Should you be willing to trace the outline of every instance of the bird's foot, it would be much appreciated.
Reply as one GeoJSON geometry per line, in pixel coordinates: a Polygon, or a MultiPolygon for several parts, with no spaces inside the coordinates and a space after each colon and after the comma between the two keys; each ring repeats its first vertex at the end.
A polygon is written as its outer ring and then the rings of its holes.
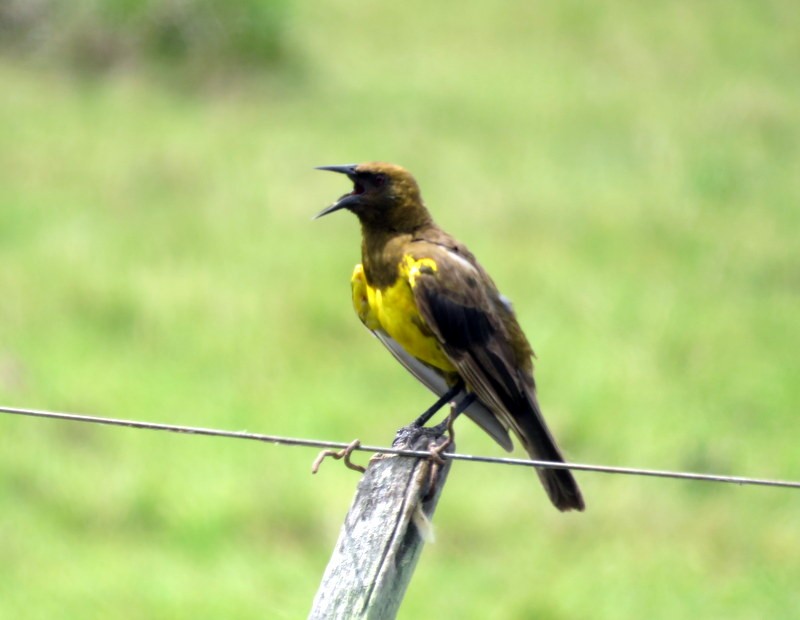
{"type": "Polygon", "coordinates": [[[442,423],[431,427],[422,426],[415,422],[399,429],[392,447],[418,451],[428,451],[429,456],[426,460],[430,462],[428,475],[429,479],[427,486],[429,490],[423,497],[423,502],[427,500],[436,487],[442,469],[446,464],[444,453],[448,448],[452,450],[454,445],[453,423],[456,416],[449,415],[442,423]]]}
{"type": "Polygon", "coordinates": [[[441,424],[436,426],[430,427],[420,426],[415,422],[399,429],[391,447],[412,450],[425,450],[432,443],[440,441],[442,439],[445,429],[441,424]]]}
{"type": "Polygon", "coordinates": [[[444,465],[444,460],[441,455],[449,447],[454,443],[455,436],[454,429],[454,423],[457,415],[452,415],[456,407],[453,407],[450,414],[444,421],[430,429],[431,431],[435,431],[437,435],[442,437],[442,441],[431,441],[428,446],[432,460],[440,465],[444,465]]]}
{"type": "Polygon", "coordinates": [[[393,447],[414,447],[408,449],[428,450],[432,461],[440,466],[444,464],[443,452],[453,444],[454,436],[453,423],[456,417],[449,415],[444,421],[437,425],[430,427],[419,426],[416,422],[400,429],[393,443],[393,447]]]}
{"type": "Polygon", "coordinates": [[[312,474],[316,474],[325,458],[331,457],[337,460],[343,459],[345,466],[351,469],[363,473],[367,470],[363,466],[353,463],[350,459],[352,452],[359,448],[361,444],[360,439],[355,439],[345,448],[337,451],[330,449],[321,451],[315,459],[311,467],[312,474]]]}

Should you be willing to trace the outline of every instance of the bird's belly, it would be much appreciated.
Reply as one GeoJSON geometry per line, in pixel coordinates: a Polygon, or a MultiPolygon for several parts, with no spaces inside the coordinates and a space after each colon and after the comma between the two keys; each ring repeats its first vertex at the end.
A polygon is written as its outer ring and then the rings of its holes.
{"type": "Polygon", "coordinates": [[[371,329],[381,328],[404,348],[412,356],[428,364],[447,372],[452,372],[457,370],[443,352],[438,342],[429,331],[418,311],[412,290],[407,280],[400,278],[392,285],[381,290],[368,285],[364,279],[357,283],[354,273],[354,303],[361,319],[371,329]],[[355,297],[360,297],[360,303],[355,297]]]}

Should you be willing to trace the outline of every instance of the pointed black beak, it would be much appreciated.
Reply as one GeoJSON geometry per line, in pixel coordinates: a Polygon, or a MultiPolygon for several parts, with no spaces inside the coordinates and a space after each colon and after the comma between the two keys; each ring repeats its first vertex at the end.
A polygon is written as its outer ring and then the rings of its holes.
{"type": "MultiPolygon", "coordinates": [[[[356,173],[357,164],[348,164],[344,165],[321,166],[316,168],[317,170],[330,171],[347,175],[348,177],[352,179],[356,173]]],[[[345,194],[344,196],[328,207],[327,207],[314,216],[313,219],[317,219],[324,216],[346,207],[345,199],[351,194],[345,194]]]]}
{"type": "Polygon", "coordinates": [[[340,165],[324,166],[316,167],[317,170],[330,171],[345,174],[349,176],[354,175],[358,164],[347,164],[345,165],[340,165]]]}

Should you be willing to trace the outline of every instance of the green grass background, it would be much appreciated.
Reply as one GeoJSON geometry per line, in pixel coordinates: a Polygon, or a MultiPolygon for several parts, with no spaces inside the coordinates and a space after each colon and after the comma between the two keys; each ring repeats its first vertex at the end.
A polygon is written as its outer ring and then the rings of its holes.
{"type": "MultiPolygon", "coordinates": [[[[800,479],[800,10],[794,1],[558,2],[302,2],[288,4],[281,27],[281,59],[241,71],[234,61],[207,82],[157,59],[86,72],[49,55],[0,55],[0,396],[4,404],[286,435],[384,444],[431,399],[362,328],[350,309],[349,274],[358,257],[358,224],[346,214],[311,223],[310,216],[347,190],[344,180],[311,167],[375,159],[399,162],[415,172],[438,222],[469,245],[511,299],[538,355],[537,374],[544,411],[569,458],[582,462],[800,479]]],[[[358,475],[332,462],[310,476],[315,451],[2,416],[0,432],[0,616],[11,618],[298,618],[306,615],[355,487],[358,475]]],[[[435,518],[438,541],[425,549],[399,617],[485,619],[792,618],[800,614],[800,494],[790,491],[579,473],[588,512],[564,516],[551,508],[531,471],[456,463],[435,518]]],[[[475,427],[458,425],[458,448],[469,453],[502,454],[475,427]]]]}

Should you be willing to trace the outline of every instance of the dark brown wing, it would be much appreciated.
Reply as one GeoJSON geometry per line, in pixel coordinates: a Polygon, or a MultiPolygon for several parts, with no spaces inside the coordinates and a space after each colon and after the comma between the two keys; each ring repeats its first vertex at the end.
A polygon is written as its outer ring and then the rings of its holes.
{"type": "MultiPolygon", "coordinates": [[[[438,269],[417,275],[414,284],[414,296],[421,315],[442,346],[443,350],[480,401],[506,426],[514,431],[532,458],[560,462],[564,459],[545,423],[537,402],[529,358],[531,350],[509,306],[502,299],[491,280],[468,253],[462,253],[439,244],[420,242],[414,244],[413,258],[433,258],[438,269]],[[521,361],[527,356],[527,363],[521,361]]],[[[570,471],[561,469],[536,469],[553,504],[561,510],[583,510],[584,504],[580,491],[570,471]]]]}

